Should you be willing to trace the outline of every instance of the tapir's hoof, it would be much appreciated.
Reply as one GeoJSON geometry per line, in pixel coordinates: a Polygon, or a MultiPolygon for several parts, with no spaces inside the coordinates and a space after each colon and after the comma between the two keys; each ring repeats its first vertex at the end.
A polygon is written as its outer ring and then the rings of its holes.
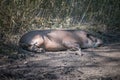
{"type": "Polygon", "coordinates": [[[76,51],[75,55],[83,56],[84,54],[82,52],[76,51]]]}
{"type": "Polygon", "coordinates": [[[36,51],[36,53],[45,53],[45,50],[42,48],[38,48],[36,51]]]}

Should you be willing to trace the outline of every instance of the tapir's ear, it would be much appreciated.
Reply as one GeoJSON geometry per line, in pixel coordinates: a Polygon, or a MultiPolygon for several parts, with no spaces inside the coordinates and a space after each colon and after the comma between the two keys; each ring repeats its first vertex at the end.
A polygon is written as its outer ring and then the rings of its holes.
{"type": "Polygon", "coordinates": [[[85,35],[88,37],[91,35],[89,34],[85,35]]]}

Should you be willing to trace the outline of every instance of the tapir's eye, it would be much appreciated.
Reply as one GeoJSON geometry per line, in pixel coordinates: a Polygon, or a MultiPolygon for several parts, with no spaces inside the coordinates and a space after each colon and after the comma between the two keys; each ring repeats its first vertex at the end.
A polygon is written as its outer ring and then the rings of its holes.
{"type": "Polygon", "coordinates": [[[95,39],[95,42],[97,42],[97,39],[95,39]]]}

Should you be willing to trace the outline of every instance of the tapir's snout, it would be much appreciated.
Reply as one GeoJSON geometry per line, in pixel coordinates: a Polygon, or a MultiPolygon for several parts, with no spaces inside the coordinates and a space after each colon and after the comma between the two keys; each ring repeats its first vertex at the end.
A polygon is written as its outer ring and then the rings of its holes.
{"type": "Polygon", "coordinates": [[[99,47],[103,45],[103,41],[101,39],[97,39],[95,45],[95,47],[99,47]]]}

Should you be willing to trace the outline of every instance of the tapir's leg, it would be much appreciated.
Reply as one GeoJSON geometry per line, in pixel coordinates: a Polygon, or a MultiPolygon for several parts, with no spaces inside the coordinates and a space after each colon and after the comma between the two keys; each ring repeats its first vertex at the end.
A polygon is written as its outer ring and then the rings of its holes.
{"type": "Polygon", "coordinates": [[[37,47],[35,44],[30,46],[28,48],[29,52],[30,51],[39,53],[44,52],[46,51],[42,48],[37,47]]]}
{"type": "Polygon", "coordinates": [[[72,42],[63,41],[65,42],[63,43],[66,48],[70,50],[77,50],[79,55],[82,56],[83,55],[81,51],[81,49],[78,43],[72,42]]]}

